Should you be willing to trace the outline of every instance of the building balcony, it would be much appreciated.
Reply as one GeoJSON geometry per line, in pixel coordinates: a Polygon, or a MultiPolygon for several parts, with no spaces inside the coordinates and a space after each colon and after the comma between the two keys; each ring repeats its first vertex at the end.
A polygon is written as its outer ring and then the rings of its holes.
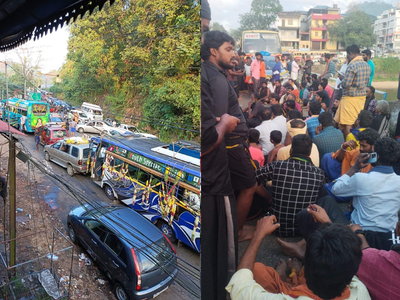
{"type": "Polygon", "coordinates": [[[286,25],[284,26],[278,26],[278,29],[289,30],[293,29],[294,30],[300,29],[300,26],[290,25],[286,25]]]}
{"type": "Polygon", "coordinates": [[[329,29],[325,26],[326,27],[312,27],[311,30],[314,30],[325,31],[329,29]]]}
{"type": "Polygon", "coordinates": [[[312,12],[311,19],[316,20],[340,20],[341,18],[340,14],[317,14],[313,13],[312,12]]]}
{"type": "Polygon", "coordinates": [[[320,39],[316,38],[311,38],[311,41],[314,42],[327,42],[328,40],[329,39],[319,38],[320,39]]]}

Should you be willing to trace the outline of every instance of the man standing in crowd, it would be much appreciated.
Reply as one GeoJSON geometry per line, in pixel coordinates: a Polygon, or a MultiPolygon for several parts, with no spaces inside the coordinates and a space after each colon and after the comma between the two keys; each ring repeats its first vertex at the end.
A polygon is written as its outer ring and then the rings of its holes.
{"type": "MultiPolygon", "coordinates": [[[[272,67],[273,76],[272,81],[275,82],[278,80],[280,80],[280,73],[282,68],[282,64],[279,56],[275,56],[275,64],[273,68],[272,67]]],[[[275,93],[277,93],[276,90],[275,93]]]]}
{"type": "Polygon", "coordinates": [[[346,51],[349,59],[349,63],[345,75],[339,75],[339,78],[342,80],[343,96],[341,100],[335,116],[335,122],[339,124],[339,128],[343,131],[344,137],[346,138],[359,113],[364,107],[366,94],[366,90],[370,77],[371,70],[368,64],[361,57],[359,48],[355,44],[347,47],[346,51]]]}
{"type": "Polygon", "coordinates": [[[365,49],[367,50],[362,51],[362,56],[364,61],[367,62],[371,69],[370,79],[369,80],[369,84],[367,85],[371,86],[373,79],[375,71],[375,66],[371,58],[371,51],[369,49],[365,49]]]}
{"type": "Polygon", "coordinates": [[[73,118],[69,123],[70,130],[71,132],[71,136],[73,137],[75,135],[76,129],[77,124],[73,118]]]}
{"type": "Polygon", "coordinates": [[[268,153],[274,148],[274,144],[271,142],[270,137],[270,133],[274,130],[279,130],[279,126],[274,122],[271,120],[272,116],[272,112],[271,108],[264,108],[261,112],[260,114],[262,122],[262,123],[254,129],[258,130],[260,133],[260,142],[264,156],[267,158],[268,153]]]}
{"type": "MultiPolygon", "coordinates": [[[[342,82],[340,78],[338,77],[336,80],[332,97],[331,105],[330,109],[332,108],[334,101],[338,99],[339,101],[342,97],[342,88],[341,84],[342,82]]],[[[348,62],[347,57],[345,62],[340,69],[340,70],[338,74],[345,74],[347,68],[348,62]]]]}
{"type": "Polygon", "coordinates": [[[257,93],[260,86],[261,64],[261,55],[258,51],[255,55],[256,59],[252,61],[251,66],[251,73],[253,84],[253,91],[257,93]]]}
{"type": "Polygon", "coordinates": [[[27,120],[26,116],[22,115],[20,119],[20,128],[22,132],[25,132],[26,130],[26,124],[25,126],[26,122],[26,118],[27,120]]]}
{"type": "MultiPolygon", "coordinates": [[[[233,67],[232,60],[234,56],[234,40],[224,32],[207,32],[201,50],[202,57],[201,76],[201,147],[202,197],[201,201],[202,217],[201,239],[204,244],[209,246],[202,248],[201,270],[206,276],[201,276],[201,293],[203,298],[217,300],[226,298],[225,286],[236,269],[238,244],[237,235],[237,218],[236,203],[230,177],[229,162],[225,141],[225,136],[234,130],[241,120],[233,115],[236,113],[240,116],[238,111],[233,112],[230,106],[231,102],[237,101],[236,95],[228,82],[224,71],[233,67]]],[[[211,19],[211,13],[207,1],[202,0],[201,19],[211,19]]]]}
{"type": "Polygon", "coordinates": [[[319,76],[319,79],[328,79],[335,76],[336,70],[336,66],[330,54],[325,54],[325,58],[326,66],[324,73],[319,76]]]}
{"type": "Polygon", "coordinates": [[[297,62],[297,58],[294,58],[292,63],[291,64],[291,80],[292,78],[295,82],[298,78],[298,76],[299,66],[297,62]]]}
{"type": "Polygon", "coordinates": [[[306,78],[311,76],[313,62],[312,61],[310,55],[307,55],[306,58],[305,66],[303,67],[304,71],[304,79],[306,79],[306,78]]]}
{"type": "Polygon", "coordinates": [[[260,84],[259,89],[260,87],[263,83],[267,81],[266,76],[266,68],[265,63],[263,59],[263,55],[261,53],[260,56],[260,84]]]}
{"type": "Polygon", "coordinates": [[[368,110],[372,114],[373,118],[375,118],[377,114],[376,109],[377,102],[375,96],[375,88],[372,86],[368,86],[366,92],[366,99],[364,107],[364,110],[368,110]]]}

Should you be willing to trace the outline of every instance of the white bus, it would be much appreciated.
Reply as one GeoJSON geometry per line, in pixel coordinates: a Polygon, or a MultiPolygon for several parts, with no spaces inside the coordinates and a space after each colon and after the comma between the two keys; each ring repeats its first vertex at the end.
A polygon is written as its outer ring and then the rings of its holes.
{"type": "Polygon", "coordinates": [[[86,114],[90,121],[91,120],[103,121],[103,113],[101,107],[98,105],[93,104],[85,102],[84,101],[81,107],[81,108],[84,113],[86,113],[86,114]]]}

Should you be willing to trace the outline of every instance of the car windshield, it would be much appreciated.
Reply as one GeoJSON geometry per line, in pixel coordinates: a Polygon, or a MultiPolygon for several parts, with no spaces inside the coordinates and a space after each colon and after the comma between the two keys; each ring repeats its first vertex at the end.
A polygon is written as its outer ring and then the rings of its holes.
{"type": "Polygon", "coordinates": [[[59,131],[54,131],[53,136],[59,138],[67,137],[67,132],[63,130],[57,130],[59,131]]]}
{"type": "Polygon", "coordinates": [[[276,62],[271,60],[264,60],[265,66],[267,71],[268,70],[273,70],[271,69],[275,66],[276,62]]]}
{"type": "Polygon", "coordinates": [[[84,113],[79,113],[79,116],[85,118],[88,116],[84,113]]]}
{"type": "Polygon", "coordinates": [[[93,114],[98,115],[102,115],[102,112],[98,110],[93,110],[93,114]]]}
{"type": "Polygon", "coordinates": [[[164,237],[156,242],[143,248],[136,252],[140,267],[143,274],[150,272],[157,269],[161,266],[165,265],[169,262],[173,262],[174,256],[173,250],[171,248],[167,240],[164,237]]]}
{"type": "Polygon", "coordinates": [[[51,120],[53,122],[62,122],[62,120],[60,118],[56,117],[52,117],[51,120]]]}

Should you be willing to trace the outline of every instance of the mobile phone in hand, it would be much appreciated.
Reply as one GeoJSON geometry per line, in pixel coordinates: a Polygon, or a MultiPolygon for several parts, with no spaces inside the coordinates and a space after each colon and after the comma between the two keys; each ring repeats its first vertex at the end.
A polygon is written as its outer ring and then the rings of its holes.
{"type": "Polygon", "coordinates": [[[309,206],[309,210],[310,209],[314,211],[317,211],[317,208],[312,204],[310,204],[309,206]]]}
{"type": "Polygon", "coordinates": [[[375,163],[377,160],[377,153],[375,152],[371,153],[369,153],[369,157],[367,161],[364,162],[366,163],[375,163]]]}

